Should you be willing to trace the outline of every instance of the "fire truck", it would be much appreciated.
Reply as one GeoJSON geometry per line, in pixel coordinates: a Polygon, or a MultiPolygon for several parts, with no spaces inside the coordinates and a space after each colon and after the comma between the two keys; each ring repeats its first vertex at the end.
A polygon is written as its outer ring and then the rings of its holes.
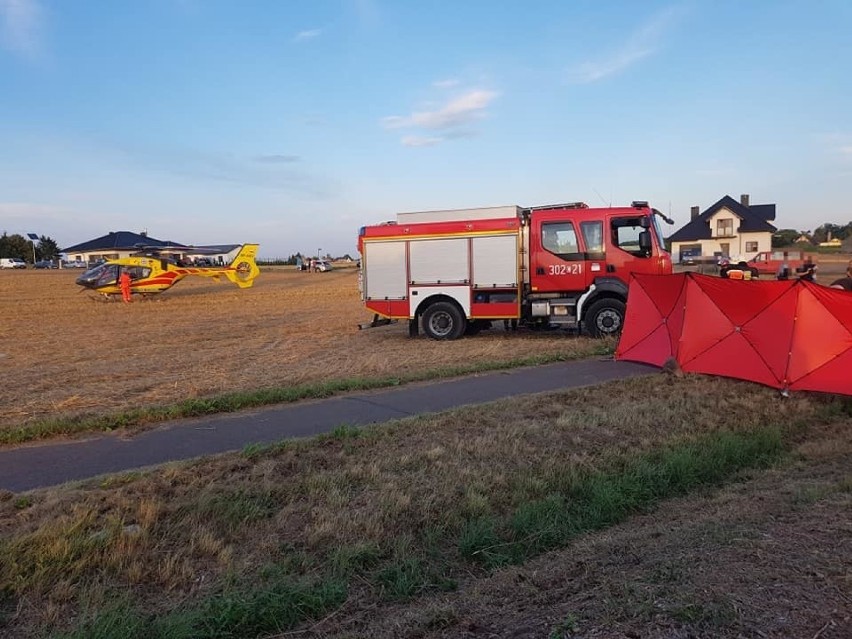
{"type": "Polygon", "coordinates": [[[591,208],[582,202],[525,208],[514,206],[400,213],[395,221],[360,228],[358,246],[361,256],[360,288],[365,305],[374,315],[373,326],[396,320],[409,320],[409,335],[416,336],[421,328],[430,339],[449,340],[475,333],[501,319],[507,326],[556,327],[584,331],[596,337],[619,334],[624,320],[630,273],[671,274],[673,261],[665,249],[659,219],[673,222],[644,202],[637,201],[628,207],[591,208]]]}

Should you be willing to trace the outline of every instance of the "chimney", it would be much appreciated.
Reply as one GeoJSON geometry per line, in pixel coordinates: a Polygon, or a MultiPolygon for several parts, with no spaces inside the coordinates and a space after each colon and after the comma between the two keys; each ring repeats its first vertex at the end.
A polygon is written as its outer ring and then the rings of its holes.
{"type": "Polygon", "coordinates": [[[147,229],[142,229],[139,234],[143,237],[147,237],[148,234],[147,229]]]}
{"type": "Polygon", "coordinates": [[[691,220],[692,220],[696,219],[699,215],[699,206],[692,206],[691,209],[691,220]]]}
{"type": "Polygon", "coordinates": [[[749,207],[749,194],[742,194],[741,197],[741,204],[746,207],[749,207]]]}

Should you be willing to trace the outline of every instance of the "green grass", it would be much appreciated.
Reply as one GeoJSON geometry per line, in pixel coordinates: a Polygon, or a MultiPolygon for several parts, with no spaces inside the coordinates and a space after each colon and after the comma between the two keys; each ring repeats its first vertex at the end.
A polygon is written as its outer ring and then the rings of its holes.
{"type": "Polygon", "coordinates": [[[460,535],[458,546],[461,555],[475,560],[490,568],[512,563],[520,563],[537,554],[566,544],[577,535],[615,525],[634,513],[647,509],[663,499],[683,495],[706,486],[718,485],[735,473],[745,468],[765,468],[779,459],[787,448],[782,435],[778,429],[765,429],[741,433],[720,432],[674,448],[626,460],[612,470],[575,475],[568,481],[561,479],[554,487],[555,491],[542,499],[532,500],[518,506],[512,514],[500,521],[494,518],[478,518],[467,522],[460,535]]]}
{"type": "MultiPolygon", "coordinates": [[[[205,398],[194,398],[168,405],[147,407],[111,414],[95,414],[37,420],[13,427],[0,430],[0,445],[18,444],[57,436],[100,431],[109,431],[184,418],[231,412],[275,404],[288,403],[309,399],[322,399],[343,393],[392,387],[415,382],[443,379],[478,373],[559,362],[574,359],[561,354],[546,354],[493,362],[485,362],[426,370],[391,376],[332,380],[327,382],[222,394],[205,398]]],[[[604,341],[597,352],[589,354],[584,353],[583,357],[608,355],[613,353],[612,343],[604,341]]]]}
{"type": "Polygon", "coordinates": [[[336,580],[313,581],[280,576],[271,581],[261,584],[248,584],[210,596],[194,607],[180,608],[163,617],[145,614],[123,600],[87,617],[73,632],[53,635],[58,639],[220,639],[228,637],[253,638],[283,632],[309,619],[318,619],[343,603],[347,595],[346,585],[336,580]]]}
{"type": "Polygon", "coordinates": [[[277,502],[274,494],[270,491],[254,491],[237,490],[202,496],[198,503],[197,512],[201,519],[207,522],[213,521],[220,528],[227,532],[234,532],[242,526],[252,522],[270,517],[277,511],[277,502]]]}

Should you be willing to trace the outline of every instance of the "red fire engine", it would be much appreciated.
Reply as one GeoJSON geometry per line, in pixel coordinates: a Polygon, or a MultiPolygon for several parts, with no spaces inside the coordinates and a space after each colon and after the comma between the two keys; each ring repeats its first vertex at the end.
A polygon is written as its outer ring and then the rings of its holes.
{"type": "Polygon", "coordinates": [[[630,207],[590,208],[582,202],[525,208],[515,206],[459,210],[399,213],[396,221],[361,228],[358,245],[361,256],[361,292],[367,308],[375,314],[374,325],[394,319],[409,319],[410,335],[417,335],[420,326],[433,339],[453,339],[476,332],[494,320],[532,325],[582,329],[595,336],[618,334],[623,324],[630,273],[671,274],[672,261],[664,245],[658,218],[672,222],[645,202],[634,202],[630,207]]]}

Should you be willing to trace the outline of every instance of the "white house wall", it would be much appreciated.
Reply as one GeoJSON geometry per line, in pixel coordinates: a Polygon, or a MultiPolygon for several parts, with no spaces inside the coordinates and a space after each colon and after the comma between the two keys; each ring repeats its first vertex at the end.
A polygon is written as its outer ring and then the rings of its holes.
{"type": "Polygon", "coordinates": [[[760,252],[771,250],[771,242],[772,234],[767,232],[738,234],[730,238],[716,238],[672,243],[672,256],[675,261],[679,260],[681,246],[701,245],[701,251],[702,257],[709,257],[722,252],[721,244],[726,243],[730,245],[729,256],[735,259],[749,260],[760,252]],[[757,242],[757,250],[751,251],[746,251],[746,242],[757,242]]]}

